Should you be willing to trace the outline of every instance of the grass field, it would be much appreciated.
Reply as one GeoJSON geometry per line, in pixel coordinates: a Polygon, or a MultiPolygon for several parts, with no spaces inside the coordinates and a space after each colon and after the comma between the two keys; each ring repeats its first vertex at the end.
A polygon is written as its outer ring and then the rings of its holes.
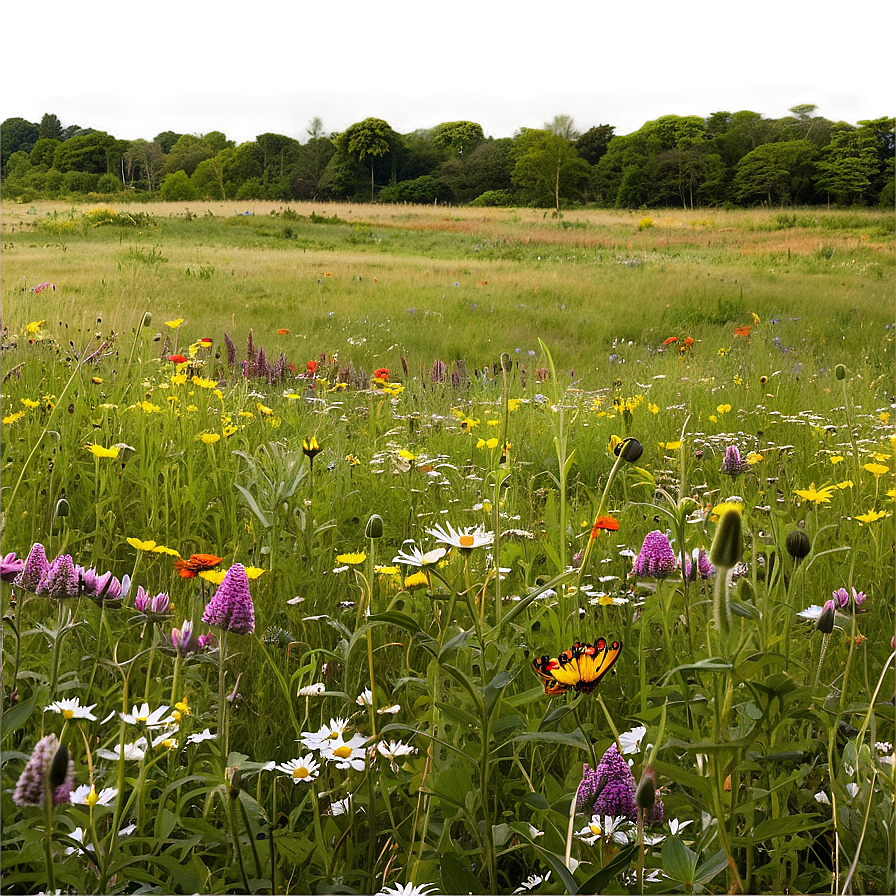
{"type": "Polygon", "coordinates": [[[6,892],[400,893],[893,892],[894,314],[893,215],[872,211],[567,212],[560,221],[537,210],[262,204],[68,206],[2,204],[2,547],[3,561],[2,878],[6,892]]]}

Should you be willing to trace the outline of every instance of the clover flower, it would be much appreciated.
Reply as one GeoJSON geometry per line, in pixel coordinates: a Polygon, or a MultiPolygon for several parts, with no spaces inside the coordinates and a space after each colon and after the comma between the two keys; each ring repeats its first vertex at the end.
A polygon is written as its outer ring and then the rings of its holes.
{"type": "Polygon", "coordinates": [[[54,805],[68,801],[72,790],[74,775],[74,763],[68,756],[68,750],[64,752],[55,734],[50,734],[38,741],[19,778],[13,793],[13,801],[18,806],[43,806],[45,797],[45,782],[53,770],[55,778],[58,772],[63,779],[57,783],[50,777],[54,805]],[[53,768],[57,763],[57,755],[62,766],[59,770],[53,768]]]}
{"type": "Polygon", "coordinates": [[[633,565],[633,574],[640,577],[649,577],[659,579],[665,579],[673,573],[676,567],[675,556],[670,543],[666,535],[658,530],[646,534],[641,550],[635,559],[633,565]]]}
{"type": "Polygon", "coordinates": [[[245,634],[253,632],[255,628],[254,607],[249,589],[248,577],[242,564],[236,562],[229,570],[203,613],[202,621],[230,632],[245,634]]]}
{"type": "Polygon", "coordinates": [[[44,546],[40,543],[35,543],[30,550],[22,569],[13,582],[14,586],[23,590],[36,594],[43,580],[49,571],[50,565],[47,558],[44,546]]]}
{"type": "Polygon", "coordinates": [[[38,587],[38,593],[56,599],[61,599],[78,596],[79,586],[72,555],[64,554],[58,557],[50,564],[46,574],[38,587]]]}

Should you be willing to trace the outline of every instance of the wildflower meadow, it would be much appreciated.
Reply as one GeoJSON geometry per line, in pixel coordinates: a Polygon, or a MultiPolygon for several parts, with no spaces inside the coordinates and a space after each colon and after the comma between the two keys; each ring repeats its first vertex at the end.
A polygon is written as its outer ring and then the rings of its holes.
{"type": "Polygon", "coordinates": [[[5,893],[474,893],[894,893],[894,251],[891,213],[841,210],[653,213],[572,212],[558,220],[539,211],[360,206],[19,206],[3,204],[1,885],[5,893]]]}

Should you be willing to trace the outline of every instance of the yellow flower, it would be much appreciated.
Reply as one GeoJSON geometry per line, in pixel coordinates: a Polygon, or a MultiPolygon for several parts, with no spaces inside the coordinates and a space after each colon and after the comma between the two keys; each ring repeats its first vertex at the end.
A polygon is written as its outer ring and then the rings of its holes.
{"type": "Polygon", "coordinates": [[[486,421],[487,425],[492,427],[501,425],[501,420],[495,419],[491,419],[486,421]]]}
{"type": "Polygon", "coordinates": [[[659,442],[658,445],[661,450],[668,450],[666,451],[676,450],[681,448],[682,442],[680,441],[672,441],[668,442],[659,442]]]}
{"type": "MultiPolygon", "coordinates": [[[[181,557],[180,553],[176,550],[163,545],[159,545],[151,549],[153,553],[163,553],[180,558],[181,557]]],[[[173,603],[171,606],[173,610],[173,603]]]]}
{"type": "Polygon", "coordinates": [[[413,588],[428,585],[429,583],[429,578],[427,572],[420,571],[408,576],[404,580],[404,586],[407,588],[413,588]]]}
{"type": "Polygon", "coordinates": [[[726,348],[720,348],[717,353],[719,357],[723,358],[729,353],[730,349],[726,348]]]}
{"type": "Polygon", "coordinates": [[[761,453],[751,451],[747,454],[746,461],[748,465],[752,466],[760,462],[765,458],[761,453]]]}
{"type": "Polygon", "coordinates": [[[184,322],[184,318],[180,318],[173,320],[165,322],[168,327],[172,329],[176,329],[184,322]]]}
{"type": "Polygon", "coordinates": [[[218,585],[222,582],[226,574],[225,570],[220,569],[218,570],[206,570],[198,573],[199,577],[213,584],[218,585]]]}
{"type": "Polygon", "coordinates": [[[863,524],[868,524],[889,516],[892,514],[889,512],[871,510],[863,514],[852,518],[863,524]]]}
{"type": "Polygon", "coordinates": [[[881,452],[876,452],[872,454],[876,461],[882,463],[888,460],[891,456],[890,454],[881,452]]]}
{"type": "Polygon", "coordinates": [[[228,425],[223,428],[222,432],[225,438],[228,438],[237,431],[237,427],[233,425],[228,425]]]}
{"type": "Polygon", "coordinates": [[[185,374],[175,374],[170,376],[170,380],[172,384],[177,385],[181,385],[185,384],[187,379],[187,375],[185,374]]]}
{"type": "Polygon", "coordinates": [[[721,415],[731,411],[731,404],[719,404],[716,410],[718,414],[721,415]]]}
{"type": "Polygon", "coordinates": [[[824,486],[817,490],[813,481],[809,489],[796,489],[794,493],[804,500],[812,502],[817,505],[823,503],[829,503],[831,497],[837,486],[829,485],[824,486]]]}
{"type": "Polygon", "coordinates": [[[659,413],[659,406],[653,403],[648,403],[648,409],[651,413],[655,415],[659,413]]]}
{"type": "Polygon", "coordinates": [[[477,443],[477,448],[487,448],[492,450],[498,447],[499,441],[498,437],[494,437],[487,440],[480,438],[477,443]]]}
{"type": "Polygon", "coordinates": [[[884,423],[888,423],[891,415],[889,411],[882,411],[878,416],[879,420],[884,423]]]}
{"type": "Polygon", "coordinates": [[[508,405],[508,410],[512,412],[518,409],[522,400],[517,398],[508,399],[507,407],[508,405]]]}
{"type": "Polygon", "coordinates": [[[711,414],[708,419],[712,422],[714,423],[718,422],[718,418],[715,414],[711,414]]]}
{"type": "Polygon", "coordinates": [[[217,433],[200,433],[196,438],[206,444],[213,444],[217,442],[221,439],[221,435],[217,433]]]}
{"type": "Polygon", "coordinates": [[[735,511],[742,515],[743,514],[744,506],[741,502],[733,501],[724,501],[712,508],[711,513],[711,518],[715,519],[719,519],[727,512],[731,510],[735,511]]]}
{"type": "Polygon", "coordinates": [[[416,460],[416,455],[405,449],[398,450],[398,456],[403,459],[410,461],[416,460]]]}
{"type": "Polygon", "coordinates": [[[853,484],[852,480],[845,480],[836,484],[836,488],[842,490],[848,488],[852,488],[853,484]]]}
{"type": "Polygon", "coordinates": [[[202,388],[211,389],[217,387],[217,380],[203,378],[195,374],[191,379],[194,384],[202,388]]]}
{"type": "Polygon", "coordinates": [[[26,327],[27,333],[34,334],[38,333],[41,327],[47,320],[41,320],[39,321],[30,322],[26,327]]]}
{"type": "Polygon", "coordinates": [[[877,477],[886,473],[890,472],[890,467],[886,465],[878,463],[866,463],[862,468],[870,472],[877,477]]]}
{"type": "Polygon", "coordinates": [[[161,413],[161,407],[147,400],[133,405],[132,407],[142,410],[146,413],[161,413]]]}
{"type": "Polygon", "coordinates": [[[835,465],[844,461],[844,457],[839,455],[832,455],[829,459],[832,464],[835,465]]]}
{"type": "Polygon", "coordinates": [[[350,553],[340,554],[336,556],[336,561],[341,564],[356,565],[363,563],[366,559],[366,552],[356,552],[354,553],[350,553]]]}
{"type": "Polygon", "coordinates": [[[269,407],[266,406],[260,402],[257,402],[257,407],[260,413],[267,416],[273,413],[273,410],[269,407]]]}
{"type": "Polygon", "coordinates": [[[400,570],[398,566],[386,566],[378,565],[374,567],[376,573],[382,575],[395,576],[399,574],[400,570]]]}
{"type": "Polygon", "coordinates": [[[262,568],[251,566],[249,566],[244,568],[248,579],[253,580],[258,578],[267,571],[262,568]]]}
{"type": "Polygon", "coordinates": [[[117,458],[120,449],[117,447],[106,448],[98,444],[97,443],[82,446],[97,458],[117,458]]]}
{"type": "Polygon", "coordinates": [[[751,312],[753,323],[755,325],[760,323],[760,318],[755,312],[751,312]]]}
{"type": "Polygon", "coordinates": [[[9,415],[3,418],[0,422],[4,425],[9,425],[13,424],[26,415],[26,411],[20,410],[9,415]]]}
{"type": "Polygon", "coordinates": [[[126,538],[128,544],[138,550],[147,551],[153,551],[157,546],[157,542],[153,540],[144,541],[133,537],[126,538]]]}
{"type": "Polygon", "coordinates": [[[40,406],[40,402],[35,400],[24,398],[20,399],[21,404],[27,408],[36,408],[40,406]]]}
{"type": "Polygon", "coordinates": [[[359,465],[360,461],[352,454],[348,454],[346,457],[346,462],[351,466],[359,465]]]}

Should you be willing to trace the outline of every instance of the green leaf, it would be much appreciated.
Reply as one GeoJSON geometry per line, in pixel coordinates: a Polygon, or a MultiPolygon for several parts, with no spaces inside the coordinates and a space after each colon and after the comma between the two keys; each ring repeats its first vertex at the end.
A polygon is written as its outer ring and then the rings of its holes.
{"type": "Polygon", "coordinates": [[[818,816],[811,814],[804,813],[778,818],[768,818],[756,826],[750,833],[749,839],[753,842],[759,842],[764,840],[806,831],[823,826],[830,822],[818,820],[818,816]]]}
{"type": "Polygon", "coordinates": [[[541,793],[531,792],[522,797],[519,802],[523,804],[539,810],[545,810],[549,808],[549,803],[541,793]]]}
{"type": "Polygon", "coordinates": [[[629,866],[638,853],[638,844],[631,844],[621,850],[611,861],[604,865],[602,869],[586,880],[580,887],[580,892],[587,894],[603,893],[612,881],[629,866]]]}
{"type": "Polygon", "coordinates": [[[484,892],[481,884],[468,868],[461,864],[457,858],[450,854],[443,854],[439,860],[439,870],[442,886],[442,892],[447,893],[467,893],[480,894],[484,892]]]}
{"type": "Polygon", "coordinates": [[[575,896],[578,892],[578,886],[573,876],[567,867],[562,857],[540,846],[533,844],[539,853],[552,868],[563,883],[569,896],[575,896]]]}
{"type": "Polygon", "coordinates": [[[697,854],[688,848],[680,838],[675,836],[668,836],[662,845],[662,865],[664,873],[671,878],[684,884],[688,887],[692,887],[696,877],[697,854]]]}
{"type": "Polygon", "coordinates": [[[571,746],[584,751],[590,751],[589,745],[579,728],[575,732],[570,733],[545,731],[526,732],[511,739],[513,743],[541,742],[571,746]]]}
{"type": "Polygon", "coordinates": [[[728,859],[724,849],[717,852],[697,868],[696,872],[695,883],[705,885],[729,865],[728,859]]]}
{"type": "Polygon", "coordinates": [[[234,485],[240,492],[246,500],[250,508],[265,529],[271,528],[272,523],[260,508],[255,499],[245,487],[238,483],[234,482],[234,485]]]}
{"type": "Polygon", "coordinates": [[[2,727],[3,739],[26,723],[30,717],[39,698],[42,704],[48,700],[49,690],[48,686],[44,685],[35,690],[30,698],[2,714],[2,727]]]}

